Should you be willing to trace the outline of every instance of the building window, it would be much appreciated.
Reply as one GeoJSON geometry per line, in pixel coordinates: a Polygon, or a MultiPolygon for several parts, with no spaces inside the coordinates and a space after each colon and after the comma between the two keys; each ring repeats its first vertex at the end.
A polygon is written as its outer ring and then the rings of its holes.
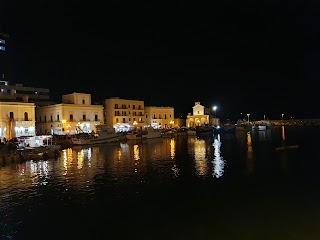
{"type": "Polygon", "coordinates": [[[14,118],[14,113],[12,112],[10,112],[9,115],[10,120],[13,120],[14,118]]]}
{"type": "Polygon", "coordinates": [[[118,123],[118,118],[116,118],[116,123],[118,123]]]}
{"type": "Polygon", "coordinates": [[[156,118],[155,113],[153,117],[155,120],[156,118]]]}
{"type": "Polygon", "coordinates": [[[69,119],[70,117],[70,121],[73,121],[73,114],[70,114],[69,119]]]}
{"type": "Polygon", "coordinates": [[[118,104],[115,104],[115,109],[118,109],[118,104]]]}
{"type": "Polygon", "coordinates": [[[52,114],[50,117],[50,120],[52,123],[53,119],[52,114]]]}
{"type": "Polygon", "coordinates": [[[95,121],[98,121],[98,116],[99,115],[95,114],[95,121]]]}
{"type": "Polygon", "coordinates": [[[123,123],[125,123],[125,118],[123,118],[123,123]]]}
{"type": "Polygon", "coordinates": [[[148,118],[148,115],[146,113],[145,118],[148,118]]]}
{"type": "Polygon", "coordinates": [[[86,115],[84,113],[83,118],[84,122],[86,119],[86,115]]]}
{"type": "Polygon", "coordinates": [[[0,50],[5,51],[5,47],[4,46],[0,46],[0,50]]]}
{"type": "Polygon", "coordinates": [[[132,109],[135,109],[135,105],[134,106],[133,104],[132,109]]]}
{"type": "Polygon", "coordinates": [[[4,39],[0,39],[0,43],[5,44],[5,40],[4,39]]]}
{"type": "Polygon", "coordinates": [[[82,99],[82,104],[85,104],[85,99],[82,99]]]}
{"type": "Polygon", "coordinates": [[[47,119],[45,115],[44,118],[44,122],[47,122],[47,119]]]}
{"type": "Polygon", "coordinates": [[[59,117],[60,118],[58,113],[57,117],[57,121],[59,121],[59,117]]]}
{"type": "Polygon", "coordinates": [[[26,111],[24,114],[24,121],[28,121],[28,113],[26,111]]]}

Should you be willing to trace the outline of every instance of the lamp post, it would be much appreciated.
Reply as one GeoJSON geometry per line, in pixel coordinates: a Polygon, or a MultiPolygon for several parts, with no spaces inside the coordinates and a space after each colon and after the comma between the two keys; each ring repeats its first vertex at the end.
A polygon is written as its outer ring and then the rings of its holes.
{"type": "Polygon", "coordinates": [[[250,121],[250,117],[249,119],[250,115],[249,113],[247,114],[248,120],[248,124],[250,121]]]}
{"type": "Polygon", "coordinates": [[[138,123],[135,121],[134,120],[133,124],[136,129],[138,123]]]}
{"type": "Polygon", "coordinates": [[[174,124],[174,121],[172,119],[170,122],[170,128],[172,128],[174,124]]]}
{"type": "Polygon", "coordinates": [[[214,106],[213,108],[214,114],[214,118],[216,118],[216,114],[217,106],[214,106]]]}
{"type": "Polygon", "coordinates": [[[282,113],[282,125],[283,123],[284,113],[283,115],[282,113]]]}

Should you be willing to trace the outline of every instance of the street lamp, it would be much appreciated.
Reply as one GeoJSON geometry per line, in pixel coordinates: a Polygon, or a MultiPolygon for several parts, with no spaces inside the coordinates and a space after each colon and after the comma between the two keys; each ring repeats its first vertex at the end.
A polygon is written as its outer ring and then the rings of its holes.
{"type": "Polygon", "coordinates": [[[247,114],[248,120],[248,124],[250,122],[250,118],[249,120],[250,114],[249,113],[247,114]]]}
{"type": "Polygon", "coordinates": [[[216,118],[216,114],[217,106],[214,106],[213,108],[214,114],[214,118],[216,118]]]}
{"type": "Polygon", "coordinates": [[[284,113],[283,115],[282,113],[282,125],[283,123],[284,113]]]}
{"type": "Polygon", "coordinates": [[[133,124],[136,129],[138,123],[136,122],[138,121],[134,121],[133,124]]]}

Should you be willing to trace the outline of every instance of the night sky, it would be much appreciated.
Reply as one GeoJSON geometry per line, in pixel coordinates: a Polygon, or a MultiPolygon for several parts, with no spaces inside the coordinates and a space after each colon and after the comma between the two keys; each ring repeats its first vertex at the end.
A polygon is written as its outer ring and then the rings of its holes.
{"type": "Polygon", "coordinates": [[[144,100],[146,106],[170,106],[175,108],[176,117],[185,117],[192,109],[196,100],[206,107],[218,106],[217,115],[222,118],[238,118],[241,113],[251,113],[250,119],[267,117],[273,119],[280,119],[283,112],[285,118],[320,118],[319,96],[320,80],[319,60],[320,52],[320,24],[319,1],[208,1],[211,5],[198,1],[144,1],[48,1],[32,0],[26,1],[2,0],[0,4],[0,31],[11,35],[12,82],[29,86],[49,88],[51,98],[61,101],[61,95],[74,92],[91,93],[93,101],[102,102],[105,98],[114,97],[144,100]]]}

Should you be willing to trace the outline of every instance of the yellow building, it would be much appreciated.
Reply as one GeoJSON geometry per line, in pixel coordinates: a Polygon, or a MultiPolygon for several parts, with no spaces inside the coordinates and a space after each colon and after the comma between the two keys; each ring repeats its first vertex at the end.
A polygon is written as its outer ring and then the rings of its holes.
{"type": "Polygon", "coordinates": [[[11,102],[0,102],[0,112],[1,116],[0,125],[0,134],[1,138],[5,137],[8,140],[15,137],[26,136],[35,136],[35,103],[11,102]]]}
{"type": "Polygon", "coordinates": [[[54,104],[45,106],[37,106],[36,111],[36,121],[37,119],[36,128],[37,134],[72,134],[82,132],[89,132],[96,131],[95,125],[104,124],[104,116],[103,105],[91,105],[91,94],[81,93],[73,93],[71,94],[67,94],[62,96],[62,103],[58,104],[54,104]]]}
{"type": "Polygon", "coordinates": [[[165,107],[147,106],[149,107],[145,107],[145,115],[146,125],[149,125],[155,128],[171,128],[175,126],[174,123],[174,108],[172,107],[165,107]]]}
{"type": "Polygon", "coordinates": [[[189,113],[187,117],[186,123],[187,127],[193,127],[202,125],[206,124],[210,124],[210,109],[205,107],[200,104],[200,102],[195,102],[195,106],[193,108],[193,114],[189,113]]]}
{"type": "Polygon", "coordinates": [[[138,100],[133,100],[121,99],[117,97],[113,97],[115,98],[105,99],[105,123],[114,127],[118,131],[127,131],[131,130],[135,128],[141,128],[146,125],[145,120],[145,112],[144,101],[138,100]]]}

